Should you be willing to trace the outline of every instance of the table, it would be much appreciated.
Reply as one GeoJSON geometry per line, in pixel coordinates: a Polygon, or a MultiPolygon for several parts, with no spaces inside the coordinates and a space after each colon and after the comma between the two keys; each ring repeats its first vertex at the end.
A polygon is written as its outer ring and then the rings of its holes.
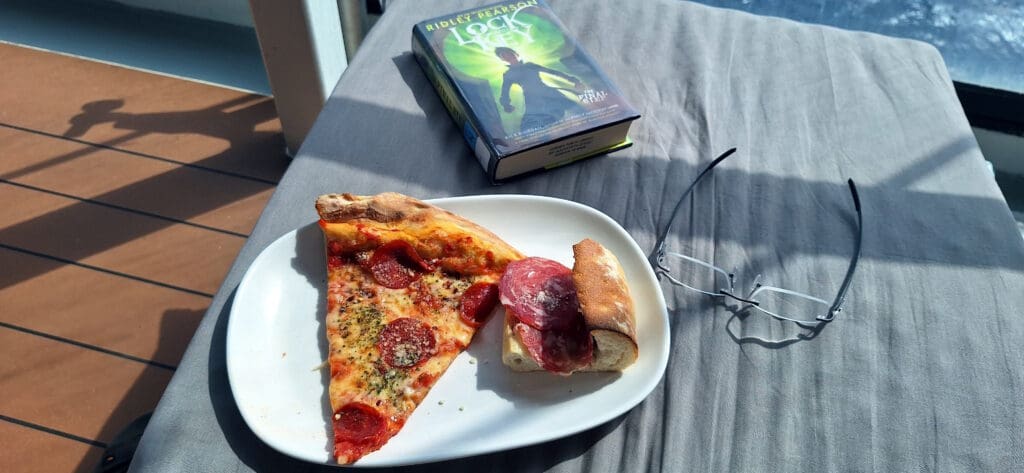
{"type": "Polygon", "coordinates": [[[394,3],[371,33],[341,80],[217,294],[150,423],[132,465],[132,471],[332,471],[292,460],[264,446],[245,426],[232,399],[225,370],[225,333],[234,290],[251,260],[275,238],[314,219],[312,202],[319,193],[397,191],[424,198],[469,194],[516,193],[556,196],[599,208],[621,224],[647,251],[686,186],[712,156],[734,145],[740,149],[697,188],[673,244],[686,244],[691,254],[748,276],[760,270],[782,285],[830,295],[842,280],[852,249],[854,216],[845,181],[850,176],[859,184],[864,214],[863,254],[842,315],[815,338],[774,349],[734,338],[772,328],[760,317],[737,318],[709,299],[666,287],[673,348],[666,375],[645,402],[617,420],[565,439],[511,451],[413,468],[418,471],[870,471],[1009,471],[1024,463],[1024,247],[1006,205],[981,156],[938,52],[924,43],[808,25],[668,0],[637,2],[551,0],[552,6],[644,116],[630,133],[636,144],[630,149],[497,187],[490,187],[409,51],[410,29],[417,20],[479,4],[464,0],[394,3]]]}

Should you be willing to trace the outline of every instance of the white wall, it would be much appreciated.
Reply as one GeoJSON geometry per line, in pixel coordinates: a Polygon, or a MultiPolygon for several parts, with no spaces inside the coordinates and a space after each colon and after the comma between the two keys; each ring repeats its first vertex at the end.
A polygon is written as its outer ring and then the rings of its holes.
{"type": "Polygon", "coordinates": [[[337,2],[325,0],[249,0],[265,65],[289,153],[297,151],[347,65],[347,60],[337,2]]]}
{"type": "Polygon", "coordinates": [[[253,23],[248,0],[113,0],[114,2],[133,7],[161,11],[248,27],[253,27],[253,23]]]}

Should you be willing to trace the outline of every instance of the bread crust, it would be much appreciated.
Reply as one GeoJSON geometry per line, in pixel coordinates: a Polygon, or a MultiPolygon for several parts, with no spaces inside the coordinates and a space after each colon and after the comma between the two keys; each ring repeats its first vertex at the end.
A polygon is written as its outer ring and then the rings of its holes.
{"type": "Polygon", "coordinates": [[[624,272],[617,258],[600,244],[590,239],[585,239],[573,246],[574,257],[573,276],[582,313],[590,330],[606,330],[622,334],[636,343],[634,306],[624,272]]]}

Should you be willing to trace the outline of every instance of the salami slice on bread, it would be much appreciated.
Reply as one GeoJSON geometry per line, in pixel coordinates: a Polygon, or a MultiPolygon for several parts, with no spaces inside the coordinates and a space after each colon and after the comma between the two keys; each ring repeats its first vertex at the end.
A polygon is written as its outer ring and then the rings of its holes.
{"type": "Polygon", "coordinates": [[[570,374],[575,371],[620,371],[634,363],[638,356],[634,308],[622,267],[613,254],[597,242],[586,239],[573,246],[575,262],[571,272],[572,288],[562,289],[565,274],[549,268],[553,262],[539,258],[522,259],[518,267],[510,265],[502,281],[502,302],[506,308],[502,362],[515,371],[533,371],[546,370],[561,374],[570,374]],[[565,305],[578,304],[575,322],[564,320],[565,305]],[[544,283],[536,282],[547,277],[544,283]]]}

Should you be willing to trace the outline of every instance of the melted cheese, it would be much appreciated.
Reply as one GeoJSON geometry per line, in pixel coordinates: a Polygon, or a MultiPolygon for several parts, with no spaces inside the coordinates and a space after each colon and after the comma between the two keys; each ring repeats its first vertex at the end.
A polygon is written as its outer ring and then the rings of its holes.
{"type": "Polygon", "coordinates": [[[459,308],[462,295],[471,284],[482,281],[493,282],[494,276],[478,276],[458,277],[447,274],[440,268],[426,274],[405,289],[389,289],[377,285],[367,271],[354,264],[346,264],[329,270],[327,330],[330,349],[329,361],[331,368],[330,398],[332,409],[336,411],[349,402],[360,402],[376,407],[389,421],[389,436],[395,433],[458,354],[470,343],[476,330],[459,320],[459,308]],[[436,354],[417,366],[410,368],[389,367],[382,361],[376,338],[389,322],[401,317],[411,317],[426,323],[434,333],[436,354]]]}

